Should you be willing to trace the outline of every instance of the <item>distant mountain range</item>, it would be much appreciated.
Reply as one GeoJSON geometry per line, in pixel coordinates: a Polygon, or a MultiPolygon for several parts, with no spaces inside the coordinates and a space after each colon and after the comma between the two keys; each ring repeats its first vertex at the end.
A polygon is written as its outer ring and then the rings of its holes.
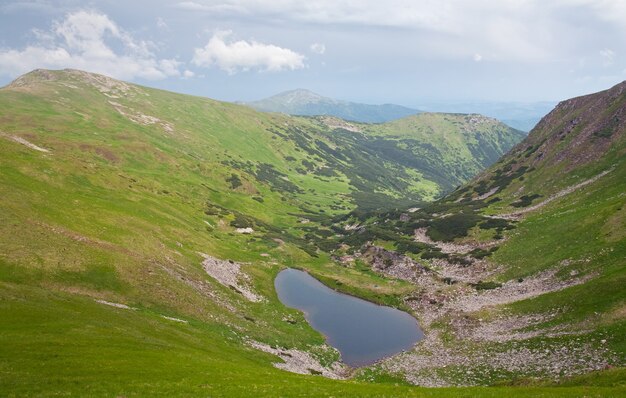
{"type": "Polygon", "coordinates": [[[338,100],[323,96],[305,89],[297,89],[283,92],[268,98],[256,101],[243,103],[257,110],[267,112],[276,112],[294,115],[312,116],[319,115],[335,116],[345,120],[368,123],[381,123],[420,113],[419,110],[393,104],[374,105],[338,100]]]}
{"type": "Polygon", "coordinates": [[[293,115],[314,116],[321,115],[334,116],[346,120],[367,123],[381,123],[424,112],[479,114],[495,118],[512,127],[528,133],[557,103],[548,101],[534,102],[439,101],[426,101],[414,108],[393,104],[373,105],[339,100],[327,97],[305,89],[296,89],[283,92],[261,100],[241,103],[260,111],[283,113],[293,115]]]}
{"type": "Polygon", "coordinates": [[[544,116],[554,108],[557,102],[551,101],[527,102],[500,102],[478,101],[427,101],[419,103],[418,108],[424,111],[434,112],[476,113],[495,118],[516,129],[527,132],[531,131],[540,120],[544,116]]]}

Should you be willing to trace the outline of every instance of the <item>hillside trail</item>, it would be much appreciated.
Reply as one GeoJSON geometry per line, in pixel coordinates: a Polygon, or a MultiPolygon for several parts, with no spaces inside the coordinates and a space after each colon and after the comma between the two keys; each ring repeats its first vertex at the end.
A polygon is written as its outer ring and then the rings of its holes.
{"type": "Polygon", "coordinates": [[[525,214],[539,209],[545,206],[555,200],[570,194],[585,186],[593,183],[613,171],[615,168],[613,167],[598,174],[598,175],[566,188],[552,195],[539,203],[514,212],[491,216],[489,217],[510,220],[518,220],[525,214]]]}

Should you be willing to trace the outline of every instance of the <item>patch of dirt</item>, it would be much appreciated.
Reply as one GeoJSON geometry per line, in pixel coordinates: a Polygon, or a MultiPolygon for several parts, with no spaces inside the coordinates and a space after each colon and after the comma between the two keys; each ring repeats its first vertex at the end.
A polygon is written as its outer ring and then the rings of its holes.
{"type": "Polygon", "coordinates": [[[114,163],[118,163],[120,160],[118,156],[114,152],[109,149],[99,146],[92,145],[88,144],[80,144],[79,147],[83,152],[89,152],[93,151],[100,156],[110,162],[114,163]]]}
{"type": "Polygon", "coordinates": [[[9,139],[15,142],[23,145],[31,149],[44,153],[50,153],[50,150],[47,149],[36,145],[21,137],[0,132],[0,136],[5,137],[3,138],[9,139]]]}
{"type": "Polygon", "coordinates": [[[352,231],[359,230],[364,228],[364,226],[358,223],[354,223],[356,224],[348,224],[344,226],[344,230],[347,231],[352,231]]]}
{"type": "Polygon", "coordinates": [[[131,310],[136,310],[136,308],[132,307],[129,306],[124,304],[111,302],[103,300],[94,300],[99,303],[117,308],[131,310]]]}
{"type": "Polygon", "coordinates": [[[248,285],[249,278],[245,273],[241,272],[241,264],[233,261],[221,260],[203,253],[200,253],[204,259],[202,263],[203,267],[207,274],[218,281],[219,283],[232,289],[239,293],[248,300],[254,302],[260,302],[265,300],[262,296],[255,293],[252,290],[248,285]]]}
{"type": "Polygon", "coordinates": [[[112,151],[108,149],[100,147],[97,147],[95,150],[97,154],[101,156],[111,162],[116,163],[120,160],[118,156],[112,151]]]}
{"type": "Polygon", "coordinates": [[[327,116],[322,116],[318,119],[330,129],[342,129],[353,132],[363,132],[359,127],[355,125],[338,118],[327,116]]]}
{"type": "Polygon", "coordinates": [[[487,192],[477,197],[477,200],[482,200],[486,199],[490,197],[497,192],[500,188],[501,187],[495,187],[493,188],[487,192]]]}
{"type": "Polygon", "coordinates": [[[162,315],[161,316],[162,318],[176,322],[187,324],[188,324],[188,321],[181,319],[173,317],[162,315]]]}
{"type": "Polygon", "coordinates": [[[189,286],[201,295],[206,297],[217,303],[232,312],[236,311],[235,307],[225,299],[219,296],[212,288],[208,282],[198,280],[192,277],[188,276],[187,272],[172,259],[166,258],[168,261],[168,266],[158,261],[154,261],[152,263],[164,271],[171,277],[189,286]]]}
{"type": "Polygon", "coordinates": [[[333,379],[346,379],[348,375],[348,369],[339,362],[335,362],[330,368],[322,366],[318,360],[313,357],[310,353],[294,349],[273,348],[268,345],[254,341],[247,341],[248,345],[258,350],[275,355],[281,358],[283,362],[279,362],[272,364],[277,368],[294,373],[310,375],[314,374],[333,379]]]}
{"type": "Polygon", "coordinates": [[[154,116],[146,115],[131,108],[114,101],[108,100],[109,104],[113,106],[116,111],[133,122],[141,125],[146,126],[150,125],[157,124],[167,133],[171,134],[175,132],[173,125],[154,116]]]}

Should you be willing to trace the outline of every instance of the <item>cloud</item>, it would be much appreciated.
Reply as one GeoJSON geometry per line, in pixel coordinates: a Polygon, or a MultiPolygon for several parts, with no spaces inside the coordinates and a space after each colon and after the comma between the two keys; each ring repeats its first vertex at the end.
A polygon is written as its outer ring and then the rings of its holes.
{"type": "Polygon", "coordinates": [[[194,0],[179,2],[177,7],[196,12],[206,12],[207,16],[239,18],[248,21],[269,22],[288,26],[319,25],[331,25],[338,29],[350,30],[356,27],[384,27],[389,32],[394,30],[408,36],[417,31],[419,35],[411,46],[427,57],[466,59],[473,56],[472,48],[481,48],[481,53],[502,61],[554,62],[572,58],[583,51],[590,55],[595,52],[594,43],[602,42],[612,46],[626,34],[626,0],[557,0],[550,2],[535,0],[512,0],[495,2],[491,0],[423,0],[419,1],[389,0],[382,2],[378,0],[319,0],[306,2],[298,0],[194,0]]]}
{"type": "Polygon", "coordinates": [[[311,43],[310,49],[313,53],[321,55],[325,53],[326,49],[326,47],[324,44],[320,43],[313,43],[312,45],[311,43]]]}
{"type": "Polygon", "coordinates": [[[136,39],[122,29],[106,15],[91,11],[77,11],[66,15],[64,20],[55,22],[49,31],[34,31],[36,42],[21,49],[0,49],[0,73],[14,77],[37,68],[49,68],[53,69],[72,68],[101,73],[122,79],[142,78],[147,79],[162,79],[173,76],[180,76],[181,63],[173,59],[158,59],[153,52],[153,45],[149,42],[136,39]]]}
{"type": "Polygon", "coordinates": [[[613,65],[615,56],[615,52],[610,49],[606,48],[599,52],[601,57],[603,61],[603,66],[607,67],[613,65]]]}
{"type": "Polygon", "coordinates": [[[31,11],[42,12],[46,13],[53,12],[58,9],[58,5],[52,4],[48,1],[42,0],[28,1],[23,0],[19,1],[4,1],[0,6],[0,13],[9,13],[23,11],[31,11]]]}
{"type": "Polygon", "coordinates": [[[177,8],[191,11],[222,12],[236,13],[264,17],[271,15],[278,19],[305,22],[327,24],[347,24],[396,27],[448,31],[457,31],[467,25],[469,15],[483,16],[477,20],[478,27],[485,21],[495,17],[510,15],[512,20],[530,15],[542,16],[555,10],[559,12],[579,10],[584,11],[591,18],[600,18],[607,21],[614,21],[626,29],[626,21],[623,17],[626,13],[626,3],[622,0],[556,0],[548,4],[535,0],[512,0],[496,2],[489,0],[423,0],[419,1],[389,0],[382,2],[378,0],[320,0],[305,2],[298,0],[194,0],[175,3],[177,8]],[[465,21],[461,27],[455,24],[465,21]]]}
{"type": "MultiPolygon", "coordinates": [[[[175,6],[180,9],[199,12],[223,13],[227,13],[248,14],[246,7],[235,4],[238,2],[230,2],[232,3],[225,2],[217,4],[208,4],[200,3],[192,1],[184,1],[176,4],[175,6]]],[[[214,2],[208,2],[211,3],[216,3],[214,2]]]]}
{"type": "Polygon", "coordinates": [[[473,60],[476,62],[478,62],[482,61],[483,58],[481,54],[475,53],[473,56],[473,60]]]}
{"type": "Polygon", "coordinates": [[[275,45],[243,40],[227,42],[226,39],[233,33],[230,31],[217,31],[204,47],[195,49],[192,63],[198,66],[205,67],[215,66],[231,74],[241,70],[246,71],[254,69],[265,71],[273,71],[292,70],[304,68],[304,56],[289,49],[279,47],[275,45]]]}

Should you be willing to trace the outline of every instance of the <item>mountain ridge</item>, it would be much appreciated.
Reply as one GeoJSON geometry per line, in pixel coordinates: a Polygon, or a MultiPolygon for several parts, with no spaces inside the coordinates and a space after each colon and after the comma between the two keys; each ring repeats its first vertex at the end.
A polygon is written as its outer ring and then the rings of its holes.
{"type": "Polygon", "coordinates": [[[329,97],[325,97],[310,90],[301,88],[286,91],[258,101],[244,102],[244,104],[260,111],[273,112],[278,112],[295,115],[310,116],[316,116],[320,115],[335,116],[350,121],[370,123],[381,123],[419,113],[419,110],[393,104],[372,105],[334,99],[329,97]]]}

